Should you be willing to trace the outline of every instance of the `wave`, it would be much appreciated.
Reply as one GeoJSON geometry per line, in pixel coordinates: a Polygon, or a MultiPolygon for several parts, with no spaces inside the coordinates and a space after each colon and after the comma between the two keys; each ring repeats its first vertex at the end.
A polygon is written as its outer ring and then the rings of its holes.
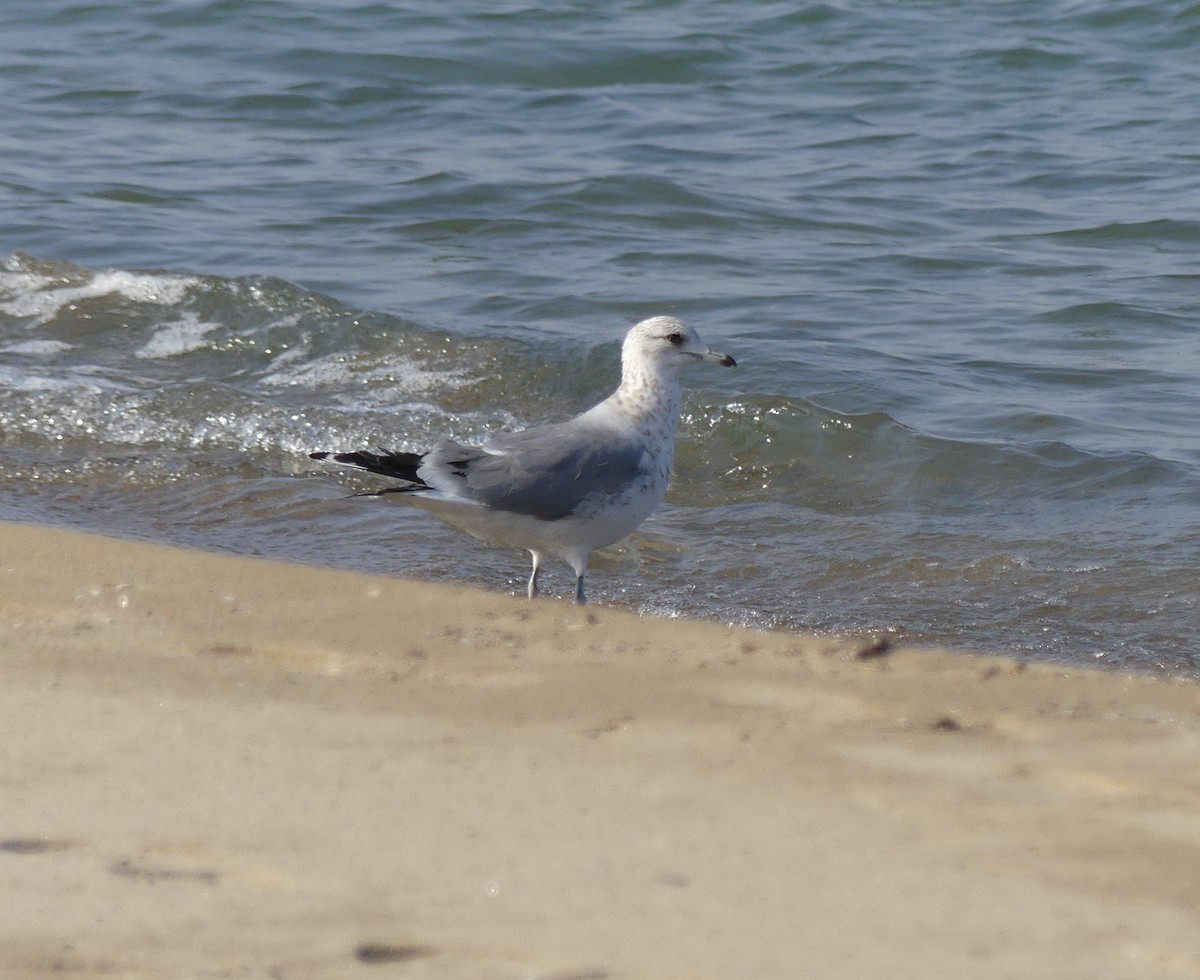
{"type": "MultiPolygon", "coordinates": [[[[364,445],[410,450],[447,435],[464,438],[568,415],[606,394],[608,382],[615,383],[616,340],[589,343],[581,358],[577,340],[544,338],[535,349],[522,340],[441,333],[396,316],[351,309],[326,296],[271,278],[228,279],[164,272],[98,271],[16,255],[0,268],[0,429],[9,447],[53,449],[99,460],[142,452],[251,452],[263,457],[258,466],[296,468],[310,449],[364,445]]],[[[1139,452],[1096,453],[1035,434],[1070,428],[1064,419],[1013,417],[992,440],[950,439],[919,431],[885,413],[845,414],[795,396],[764,394],[731,399],[705,389],[702,377],[690,388],[680,434],[678,502],[711,505],[768,498],[822,513],[912,512],[961,514],[1008,506],[1124,499],[1127,495],[1194,493],[1198,477],[1188,465],[1139,452]]],[[[1070,309],[1050,316],[1072,318],[1070,309]]]]}

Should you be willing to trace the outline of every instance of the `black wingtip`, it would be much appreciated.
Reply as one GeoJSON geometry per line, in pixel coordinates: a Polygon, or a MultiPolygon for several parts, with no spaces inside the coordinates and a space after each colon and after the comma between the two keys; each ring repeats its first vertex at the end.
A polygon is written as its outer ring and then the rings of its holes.
{"type": "Polygon", "coordinates": [[[418,474],[423,458],[422,454],[404,452],[379,454],[366,451],[354,452],[317,452],[308,454],[313,460],[327,460],[356,467],[370,472],[424,486],[425,482],[418,474]]]}

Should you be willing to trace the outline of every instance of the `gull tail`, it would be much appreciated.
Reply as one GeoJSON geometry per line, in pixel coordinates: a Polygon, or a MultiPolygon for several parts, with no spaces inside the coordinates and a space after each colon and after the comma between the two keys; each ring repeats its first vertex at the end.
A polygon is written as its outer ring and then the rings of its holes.
{"type": "Polygon", "coordinates": [[[393,491],[410,491],[427,488],[429,484],[417,474],[424,458],[423,454],[407,452],[378,454],[366,451],[358,451],[347,453],[314,452],[309,454],[313,460],[328,460],[352,466],[377,474],[402,480],[415,485],[411,487],[399,488],[392,488],[393,491]]]}

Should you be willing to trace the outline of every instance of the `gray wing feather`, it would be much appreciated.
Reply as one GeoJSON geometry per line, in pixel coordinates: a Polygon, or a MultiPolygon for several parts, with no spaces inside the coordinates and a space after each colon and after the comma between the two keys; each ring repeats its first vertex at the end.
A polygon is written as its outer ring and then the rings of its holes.
{"type": "Polygon", "coordinates": [[[597,427],[583,428],[577,424],[561,423],[495,437],[484,447],[467,446],[449,440],[439,443],[427,455],[419,474],[439,489],[490,507],[553,521],[568,517],[591,493],[604,496],[622,493],[640,475],[644,451],[640,442],[597,427]]]}

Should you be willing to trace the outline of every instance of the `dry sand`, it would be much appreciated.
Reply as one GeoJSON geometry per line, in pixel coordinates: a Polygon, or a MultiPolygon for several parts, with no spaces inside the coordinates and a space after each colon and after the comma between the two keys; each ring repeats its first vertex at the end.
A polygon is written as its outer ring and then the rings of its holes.
{"type": "Polygon", "coordinates": [[[1155,978],[1200,976],[1200,687],[1193,683],[1046,667],[937,651],[896,650],[860,660],[867,641],[760,633],[429,585],[178,550],[25,526],[0,525],[0,735],[0,977],[291,978],[395,977],[434,978],[1155,978]]]}

